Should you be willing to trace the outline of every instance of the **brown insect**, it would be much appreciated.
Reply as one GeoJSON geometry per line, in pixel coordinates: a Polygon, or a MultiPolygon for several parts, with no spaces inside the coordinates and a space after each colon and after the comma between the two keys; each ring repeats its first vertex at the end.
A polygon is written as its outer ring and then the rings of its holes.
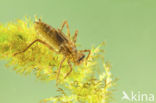
{"type": "Polygon", "coordinates": [[[47,24],[43,22],[39,19],[39,21],[36,21],[35,24],[35,28],[38,34],[42,36],[41,37],[45,38],[43,39],[45,40],[37,39],[35,40],[30,44],[22,51],[14,54],[14,56],[20,53],[22,53],[29,49],[34,43],[39,42],[43,44],[49,48],[51,50],[57,53],[58,54],[63,54],[64,56],[61,62],[57,72],[56,80],[58,81],[58,80],[60,73],[61,67],[66,58],[67,59],[70,69],[68,73],[66,74],[64,78],[66,78],[72,71],[72,66],[71,62],[77,65],[81,64],[84,60],[85,56],[84,52],[88,52],[88,57],[87,55],[86,60],[88,60],[88,58],[91,52],[90,50],[77,50],[76,47],[76,42],[78,31],[76,30],[74,35],[71,40],[69,28],[67,21],[66,22],[65,20],[60,29],[56,29],[47,24]],[[62,31],[65,25],[66,25],[67,31],[67,35],[65,35],[62,31]]]}

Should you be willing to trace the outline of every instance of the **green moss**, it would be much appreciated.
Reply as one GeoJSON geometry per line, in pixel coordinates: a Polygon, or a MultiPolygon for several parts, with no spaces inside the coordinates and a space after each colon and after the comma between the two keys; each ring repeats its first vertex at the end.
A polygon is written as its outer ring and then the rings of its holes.
{"type": "MultiPolygon", "coordinates": [[[[13,56],[13,54],[22,50],[28,46],[32,41],[40,37],[37,36],[34,26],[34,21],[30,19],[26,18],[24,19],[26,20],[18,20],[15,22],[11,22],[6,25],[0,25],[0,59],[10,60],[11,59],[8,64],[10,66],[14,66],[14,70],[18,73],[26,75],[30,75],[33,71],[38,79],[47,81],[56,80],[56,75],[57,69],[63,56],[61,55],[56,55],[56,53],[48,49],[48,48],[41,44],[37,43],[32,46],[29,50],[25,52],[15,56],[13,56]]],[[[100,69],[98,66],[99,64],[98,62],[100,58],[102,60],[101,52],[103,53],[101,48],[102,44],[100,44],[100,45],[96,47],[91,49],[91,55],[88,60],[86,65],[85,61],[82,65],[78,66],[74,66],[73,64],[73,70],[71,74],[65,79],[64,78],[65,74],[69,71],[69,66],[66,60],[63,64],[60,75],[59,80],[60,78],[59,86],[57,87],[62,87],[57,90],[61,93],[61,95],[44,99],[41,101],[48,102],[48,101],[54,103],[109,103],[112,97],[112,92],[111,88],[112,88],[114,84],[110,70],[111,66],[103,61],[103,68],[100,69]]]]}

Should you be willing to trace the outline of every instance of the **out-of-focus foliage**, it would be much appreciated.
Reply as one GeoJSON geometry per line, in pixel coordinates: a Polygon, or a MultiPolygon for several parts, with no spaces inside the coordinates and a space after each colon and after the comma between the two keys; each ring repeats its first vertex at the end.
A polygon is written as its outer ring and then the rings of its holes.
{"type": "MultiPolygon", "coordinates": [[[[60,53],[60,55],[56,55],[56,53],[50,50],[45,46],[43,44],[37,43],[36,43],[30,48],[25,52],[17,55],[13,57],[13,54],[23,50],[33,41],[38,38],[43,39],[38,36],[38,35],[35,30],[34,26],[34,22],[33,20],[29,18],[25,18],[25,20],[18,20],[15,22],[8,22],[10,23],[4,25],[0,25],[0,59],[7,60],[10,62],[6,65],[13,66],[14,66],[14,70],[18,73],[22,74],[27,75],[33,72],[34,72],[37,78],[41,80],[45,80],[48,81],[52,80],[56,80],[56,77],[57,69],[59,66],[60,62],[63,57],[60,53]]],[[[64,61],[61,71],[59,79],[58,91],[62,94],[61,95],[44,99],[40,102],[62,103],[109,103],[112,98],[112,91],[111,89],[114,84],[110,70],[111,68],[110,64],[103,61],[103,67],[99,67],[99,59],[102,59],[101,52],[103,51],[99,48],[103,45],[101,43],[100,45],[96,47],[91,49],[91,55],[88,60],[86,66],[86,62],[79,66],[74,66],[73,64],[73,71],[65,80],[64,77],[69,70],[69,66],[66,60],[65,63],[64,61]]]]}

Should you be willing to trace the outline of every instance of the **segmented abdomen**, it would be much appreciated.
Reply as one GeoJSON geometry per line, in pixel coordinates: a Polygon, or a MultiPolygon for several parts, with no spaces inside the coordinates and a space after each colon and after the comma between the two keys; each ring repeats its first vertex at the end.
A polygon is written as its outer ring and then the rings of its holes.
{"type": "Polygon", "coordinates": [[[58,49],[59,51],[60,47],[60,46],[63,42],[68,41],[66,36],[61,32],[58,31],[49,25],[40,21],[36,22],[35,23],[35,29],[36,29],[38,34],[42,36],[40,37],[43,37],[45,41],[46,42],[50,44],[52,46],[58,49]]]}

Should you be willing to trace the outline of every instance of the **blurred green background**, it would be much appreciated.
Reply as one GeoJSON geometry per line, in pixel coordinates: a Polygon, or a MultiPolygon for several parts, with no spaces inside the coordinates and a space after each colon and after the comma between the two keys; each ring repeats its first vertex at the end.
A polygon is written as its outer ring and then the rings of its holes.
{"type": "MultiPolygon", "coordinates": [[[[79,30],[78,38],[78,42],[82,45],[81,49],[89,49],[92,45],[97,45],[103,41],[106,41],[105,52],[105,60],[111,62],[112,66],[112,72],[115,77],[119,78],[113,97],[114,99],[111,103],[130,103],[126,101],[121,101],[122,91],[126,91],[128,94],[132,91],[136,92],[140,91],[142,93],[151,93],[156,94],[156,32],[156,0],[76,0],[11,0],[0,0],[0,23],[6,23],[10,21],[14,21],[19,18],[23,20],[24,16],[29,16],[33,17],[34,15],[41,16],[43,21],[44,21],[56,28],[60,26],[60,25],[64,20],[68,20],[70,28],[70,32],[74,34],[75,29],[79,30]]],[[[7,69],[5,66],[5,61],[0,61],[0,103],[38,103],[41,99],[57,95],[56,88],[54,82],[42,82],[36,79],[33,75],[25,77],[26,76],[17,75],[11,68],[7,69]]]]}

